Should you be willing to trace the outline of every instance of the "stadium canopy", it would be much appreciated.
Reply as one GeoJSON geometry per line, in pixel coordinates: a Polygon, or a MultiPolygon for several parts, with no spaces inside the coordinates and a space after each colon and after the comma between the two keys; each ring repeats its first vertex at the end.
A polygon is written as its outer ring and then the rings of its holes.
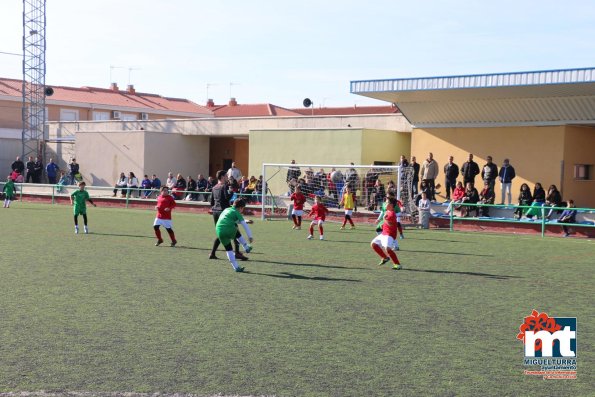
{"type": "Polygon", "coordinates": [[[418,128],[443,127],[471,127],[573,125],[595,125],[595,68],[572,69],[525,72],[435,77],[356,81],[351,81],[351,93],[385,101],[395,103],[412,125],[418,128]]]}

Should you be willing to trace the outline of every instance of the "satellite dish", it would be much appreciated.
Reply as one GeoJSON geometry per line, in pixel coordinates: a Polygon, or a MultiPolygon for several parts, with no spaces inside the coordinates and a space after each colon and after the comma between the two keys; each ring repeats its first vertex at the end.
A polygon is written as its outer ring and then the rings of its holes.
{"type": "Polygon", "coordinates": [[[45,87],[44,92],[45,96],[52,96],[54,93],[54,91],[52,87],[45,87]]]}
{"type": "Polygon", "coordinates": [[[310,107],[313,103],[309,98],[305,98],[303,101],[303,106],[306,107],[310,107]]]}

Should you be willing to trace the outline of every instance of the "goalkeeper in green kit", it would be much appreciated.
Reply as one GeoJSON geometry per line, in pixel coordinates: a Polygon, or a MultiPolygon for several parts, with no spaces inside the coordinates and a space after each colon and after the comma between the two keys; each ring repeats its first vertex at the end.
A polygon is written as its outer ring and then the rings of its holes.
{"type": "Polygon", "coordinates": [[[244,267],[239,266],[236,260],[232,245],[232,242],[237,234],[238,224],[241,224],[246,232],[250,243],[253,242],[252,234],[242,215],[246,205],[246,201],[242,199],[236,199],[233,204],[233,206],[225,209],[221,214],[216,225],[216,234],[221,243],[225,248],[227,256],[233,267],[236,272],[244,272],[244,267]]]}
{"type": "Polygon", "coordinates": [[[84,233],[87,234],[89,232],[87,224],[86,201],[89,201],[96,208],[96,204],[90,199],[89,193],[85,189],[86,185],[84,181],[78,182],[79,189],[73,192],[70,196],[70,200],[72,205],[74,205],[74,215],[75,233],[78,234],[79,233],[78,222],[78,215],[82,215],[84,222],[84,233]]]}

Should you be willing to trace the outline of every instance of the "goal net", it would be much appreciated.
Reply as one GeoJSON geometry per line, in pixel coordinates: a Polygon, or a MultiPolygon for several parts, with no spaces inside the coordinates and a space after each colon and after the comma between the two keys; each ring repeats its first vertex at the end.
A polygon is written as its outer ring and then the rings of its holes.
{"type": "Polygon", "coordinates": [[[391,190],[401,202],[403,215],[401,219],[409,224],[417,212],[412,191],[413,169],[409,167],[405,167],[386,165],[373,165],[369,166],[351,165],[287,164],[273,164],[265,163],[262,168],[263,182],[261,205],[263,219],[287,217],[292,203],[290,199],[291,194],[295,191],[295,187],[299,185],[307,200],[305,209],[309,209],[313,203],[315,197],[319,196],[332,214],[342,218],[343,214],[339,209],[339,204],[346,187],[349,187],[356,197],[357,213],[372,218],[375,212],[379,211],[387,193],[391,190]]]}

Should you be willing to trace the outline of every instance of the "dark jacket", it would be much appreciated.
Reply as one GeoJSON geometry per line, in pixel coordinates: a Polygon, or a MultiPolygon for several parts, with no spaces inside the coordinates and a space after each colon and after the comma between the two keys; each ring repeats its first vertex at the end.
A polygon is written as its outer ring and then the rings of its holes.
{"type": "Polygon", "coordinates": [[[533,196],[533,200],[536,202],[545,202],[545,192],[543,188],[537,188],[539,189],[534,189],[533,196]]]}
{"type": "Polygon", "coordinates": [[[221,212],[226,208],[230,207],[230,202],[232,195],[229,190],[227,184],[218,184],[213,187],[210,201],[212,208],[212,212],[221,212]]]}
{"type": "Polygon", "coordinates": [[[518,201],[520,205],[529,205],[533,202],[533,198],[531,194],[530,190],[524,190],[526,191],[521,190],[518,199],[518,201]]]}
{"type": "Polygon", "coordinates": [[[479,201],[479,194],[476,188],[473,188],[473,189],[469,191],[467,190],[465,191],[465,195],[463,199],[464,202],[473,203],[478,203],[479,201]]]}
{"type": "Polygon", "coordinates": [[[555,190],[546,196],[546,201],[553,205],[558,205],[562,202],[562,198],[560,192],[557,190],[555,190]]]}
{"type": "Polygon", "coordinates": [[[20,160],[16,161],[14,161],[11,166],[11,169],[20,173],[21,174],[23,174],[25,168],[25,164],[20,160]]]}
{"type": "Polygon", "coordinates": [[[489,164],[486,163],[482,169],[481,172],[481,176],[484,181],[494,181],[498,176],[498,169],[496,165],[493,162],[489,164]]]}
{"type": "Polygon", "coordinates": [[[504,166],[500,168],[499,175],[500,182],[505,183],[511,183],[512,181],[516,176],[514,166],[513,168],[510,164],[508,167],[504,166]]]}
{"type": "Polygon", "coordinates": [[[448,181],[456,181],[456,180],[459,175],[459,168],[457,164],[453,163],[453,164],[448,163],[444,165],[444,169],[445,179],[448,181]]]}
{"type": "Polygon", "coordinates": [[[463,164],[461,171],[461,173],[465,180],[473,180],[480,172],[479,167],[477,163],[473,161],[468,161],[463,164]]]}
{"type": "Polygon", "coordinates": [[[417,163],[410,163],[409,166],[413,168],[414,171],[413,176],[413,181],[414,183],[419,181],[420,164],[416,162],[417,163]]]}

